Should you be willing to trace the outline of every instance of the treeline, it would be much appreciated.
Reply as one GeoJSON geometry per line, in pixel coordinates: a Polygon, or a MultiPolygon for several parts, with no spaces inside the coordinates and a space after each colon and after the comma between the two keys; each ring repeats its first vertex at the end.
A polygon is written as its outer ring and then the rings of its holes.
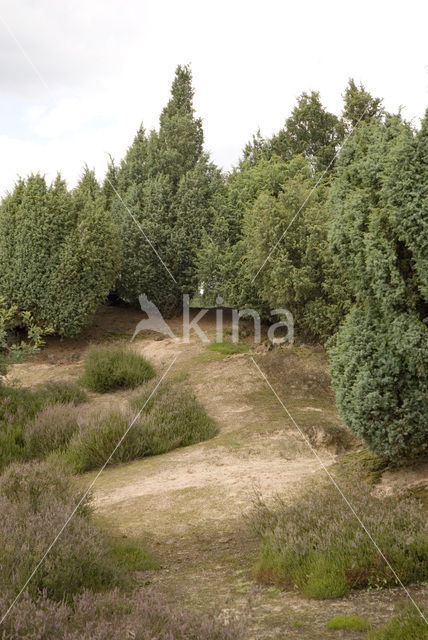
{"type": "Polygon", "coordinates": [[[141,127],[119,166],[112,161],[103,184],[98,185],[93,173],[86,169],[78,186],[70,192],[60,177],[49,187],[39,174],[20,181],[0,206],[0,293],[8,304],[30,311],[41,326],[51,326],[59,335],[76,335],[90,320],[97,307],[111,293],[132,304],[144,292],[167,317],[181,311],[181,293],[203,293],[204,304],[214,304],[219,295],[227,304],[256,308],[263,314],[276,307],[287,307],[294,315],[296,333],[302,340],[323,342],[331,351],[331,369],[339,407],[348,425],[377,452],[392,458],[423,452],[427,446],[426,430],[428,367],[428,215],[428,114],[419,128],[414,128],[399,115],[386,114],[381,101],[351,80],[345,90],[341,116],[326,111],[317,92],[303,93],[281,131],[267,140],[257,133],[245,148],[238,166],[226,176],[210,160],[204,149],[202,123],[194,114],[190,68],[178,66],[169,102],[161,114],[159,130],[147,132],[141,127]]]}

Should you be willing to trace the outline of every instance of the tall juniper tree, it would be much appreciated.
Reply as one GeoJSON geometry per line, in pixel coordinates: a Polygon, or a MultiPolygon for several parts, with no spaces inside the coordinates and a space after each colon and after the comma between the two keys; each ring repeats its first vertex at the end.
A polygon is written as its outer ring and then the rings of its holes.
{"type": "Polygon", "coordinates": [[[427,450],[428,444],[426,418],[428,411],[428,296],[426,279],[428,231],[427,115],[420,131],[416,134],[398,117],[387,117],[385,123],[373,120],[358,127],[342,152],[330,203],[332,218],[330,242],[338,267],[346,273],[357,301],[337,335],[335,344],[331,351],[331,370],[339,409],[352,430],[366,441],[373,450],[389,458],[413,457],[427,450]]]}
{"type": "Polygon", "coordinates": [[[223,186],[221,175],[203,151],[202,121],[194,116],[192,77],[188,66],[178,66],[172,86],[171,98],[161,114],[159,131],[146,132],[140,128],[120,167],[117,177],[118,195],[112,205],[115,216],[120,223],[123,245],[123,260],[117,285],[118,294],[126,301],[134,303],[143,292],[168,316],[172,315],[180,309],[182,292],[193,293],[197,285],[195,274],[195,256],[205,230],[210,227],[223,186]]]}

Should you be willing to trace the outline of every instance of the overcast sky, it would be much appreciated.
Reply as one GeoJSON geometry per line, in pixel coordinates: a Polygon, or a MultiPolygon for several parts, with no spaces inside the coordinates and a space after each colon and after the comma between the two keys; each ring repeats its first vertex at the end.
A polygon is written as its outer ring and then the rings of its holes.
{"type": "Polygon", "coordinates": [[[41,171],[51,180],[59,169],[72,186],[85,163],[95,168],[99,179],[104,175],[108,152],[119,161],[142,121],[146,128],[156,128],[160,111],[167,101],[176,64],[191,63],[194,79],[196,111],[203,118],[206,148],[215,162],[227,169],[236,163],[242,148],[259,126],[263,135],[270,135],[281,127],[301,91],[318,89],[327,108],[339,114],[341,107],[341,97],[349,76],[363,82],[369,91],[384,98],[385,107],[394,112],[403,105],[405,118],[418,123],[428,105],[428,66],[427,43],[428,3],[424,0],[400,2],[377,0],[354,2],[335,1],[217,0],[209,3],[202,0],[61,0],[0,0],[0,71],[1,75],[0,164],[0,193],[13,187],[16,176],[41,171]]]}

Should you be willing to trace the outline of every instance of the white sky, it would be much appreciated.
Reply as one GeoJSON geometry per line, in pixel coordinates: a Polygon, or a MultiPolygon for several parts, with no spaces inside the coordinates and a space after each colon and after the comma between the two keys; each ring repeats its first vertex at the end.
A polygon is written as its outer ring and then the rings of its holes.
{"type": "Polygon", "coordinates": [[[209,3],[203,0],[61,0],[0,0],[0,193],[13,187],[16,176],[41,171],[51,180],[59,169],[72,186],[85,164],[95,168],[99,179],[105,174],[108,151],[118,161],[128,147],[140,122],[149,129],[157,126],[160,111],[167,102],[176,65],[192,63],[197,114],[203,118],[206,147],[215,162],[227,169],[236,162],[243,147],[259,126],[263,135],[269,135],[281,128],[298,95],[305,90],[319,89],[324,105],[338,114],[341,109],[341,95],[351,75],[375,95],[383,97],[386,108],[393,112],[403,105],[405,117],[417,123],[428,105],[428,66],[427,43],[428,3],[424,0],[376,0],[353,2],[321,0],[291,1],[218,0],[209,3]]]}

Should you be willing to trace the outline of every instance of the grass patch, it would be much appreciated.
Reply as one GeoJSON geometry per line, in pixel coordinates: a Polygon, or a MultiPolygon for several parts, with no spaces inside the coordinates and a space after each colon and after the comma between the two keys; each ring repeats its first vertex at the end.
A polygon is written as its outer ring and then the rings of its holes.
{"type": "Polygon", "coordinates": [[[367,619],[363,617],[359,616],[352,616],[340,615],[334,617],[326,623],[326,628],[330,630],[350,630],[360,632],[368,631],[371,625],[367,619]]]}
{"type": "Polygon", "coordinates": [[[158,570],[160,566],[154,556],[137,541],[128,539],[125,540],[115,540],[112,544],[112,549],[111,553],[119,565],[131,571],[139,571],[158,570]]]}
{"type": "Polygon", "coordinates": [[[189,379],[190,375],[188,371],[182,371],[177,372],[173,377],[172,375],[172,380],[174,383],[178,383],[183,382],[189,379]]]}
{"type": "MultiPolygon", "coordinates": [[[[396,585],[394,577],[366,534],[344,502],[340,494],[328,479],[322,479],[317,486],[309,486],[290,504],[278,498],[272,507],[260,500],[256,502],[251,522],[261,539],[260,556],[256,570],[256,576],[260,581],[286,588],[296,588],[309,598],[324,599],[345,596],[351,589],[370,588],[379,588],[396,585]]],[[[417,501],[406,497],[395,498],[391,497],[379,498],[371,495],[371,486],[354,476],[340,478],[339,484],[381,549],[404,583],[424,581],[428,576],[428,547],[427,526],[424,515],[417,501]]]]}
{"type": "Polygon", "coordinates": [[[428,640],[428,626],[415,608],[410,606],[395,617],[386,625],[369,633],[366,637],[366,640],[428,640]]]}
{"type": "Polygon", "coordinates": [[[207,346],[208,350],[219,353],[223,355],[230,355],[244,353],[248,352],[250,348],[248,344],[237,344],[230,342],[214,342],[207,346]]]}
{"type": "Polygon", "coordinates": [[[110,463],[126,462],[148,456],[161,454],[176,448],[193,444],[213,437],[218,431],[216,423],[208,415],[192,393],[184,385],[164,383],[156,391],[152,398],[147,402],[151,390],[151,386],[143,393],[136,396],[130,401],[130,410],[122,412],[110,412],[102,416],[97,415],[90,417],[88,421],[72,439],[64,457],[75,472],[83,472],[100,467],[106,460],[137,413],[145,406],[121,445],[115,452],[110,463]]]}
{"type": "Polygon", "coordinates": [[[102,393],[119,389],[131,389],[136,387],[155,376],[155,371],[150,363],[143,357],[130,351],[118,348],[93,347],[88,351],[85,361],[84,373],[80,379],[80,383],[92,391],[102,393]]]}

